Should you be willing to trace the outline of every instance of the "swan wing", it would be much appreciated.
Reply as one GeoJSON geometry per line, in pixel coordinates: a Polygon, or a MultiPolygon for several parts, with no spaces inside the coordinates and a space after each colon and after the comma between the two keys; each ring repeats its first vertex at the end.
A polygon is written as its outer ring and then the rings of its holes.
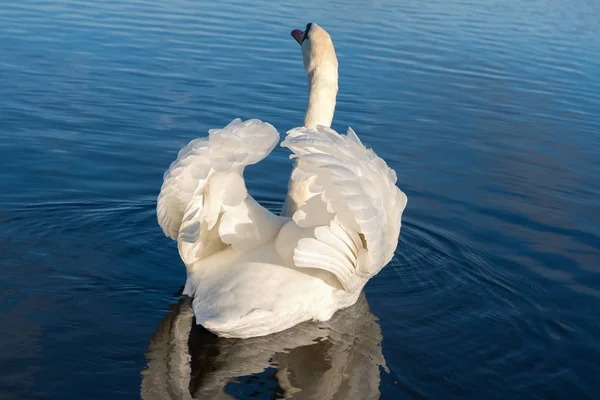
{"type": "Polygon", "coordinates": [[[281,226],[280,219],[258,203],[248,194],[243,177],[244,166],[257,163],[268,155],[279,141],[279,133],[272,125],[255,119],[244,121],[237,119],[221,129],[209,130],[209,136],[193,140],[180,151],[177,158],[166,172],[157,203],[157,213],[158,221],[166,236],[177,241],[180,254],[184,262],[189,265],[229,246],[240,251],[245,251],[260,245],[273,238],[281,226]]]}
{"type": "MultiPolygon", "coordinates": [[[[350,292],[362,287],[365,281],[379,272],[392,258],[396,248],[401,225],[401,215],[407,204],[407,197],[396,185],[396,173],[370,149],[365,148],[353,130],[349,129],[346,135],[341,135],[331,129],[319,126],[316,130],[303,127],[291,130],[282,144],[294,153],[290,157],[299,159],[292,173],[292,180],[305,183],[309,191],[309,199],[298,208],[292,216],[296,231],[302,231],[292,254],[294,265],[299,268],[319,268],[335,275],[345,290],[350,292]]],[[[277,248],[283,257],[288,250],[282,245],[277,248]]],[[[290,232],[288,227],[281,232],[290,232]]]]}

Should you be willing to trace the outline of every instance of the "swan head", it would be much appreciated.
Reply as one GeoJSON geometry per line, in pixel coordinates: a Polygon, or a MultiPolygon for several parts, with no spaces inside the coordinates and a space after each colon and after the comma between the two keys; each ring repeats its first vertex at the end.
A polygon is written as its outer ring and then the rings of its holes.
{"type": "Polygon", "coordinates": [[[308,23],[304,31],[296,29],[291,32],[292,36],[301,46],[304,64],[306,71],[309,76],[323,73],[330,75],[337,81],[337,75],[338,63],[333,43],[330,36],[327,31],[315,23],[308,23]]]}

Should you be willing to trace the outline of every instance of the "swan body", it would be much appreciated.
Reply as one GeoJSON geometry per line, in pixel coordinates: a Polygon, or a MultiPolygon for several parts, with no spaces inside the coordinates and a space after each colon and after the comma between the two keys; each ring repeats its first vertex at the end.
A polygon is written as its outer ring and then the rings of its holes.
{"type": "Polygon", "coordinates": [[[338,310],[354,304],[366,282],[390,261],[396,248],[401,224],[401,216],[408,199],[396,185],[396,174],[372,150],[365,148],[352,128],[343,136],[329,128],[332,121],[337,91],[337,62],[329,34],[316,24],[309,24],[304,32],[293,30],[292,35],[301,44],[305,67],[309,78],[309,102],[304,126],[290,130],[281,145],[291,150],[295,162],[282,215],[275,215],[260,205],[247,191],[243,177],[244,168],[265,158],[279,142],[279,133],[272,125],[255,119],[244,121],[236,119],[224,128],[210,130],[207,138],[195,139],[182,149],[166,173],[157,204],[158,221],[166,235],[177,241],[179,253],[187,268],[187,280],[184,293],[193,298],[192,307],[198,323],[220,336],[243,338],[262,336],[281,331],[307,320],[327,321],[338,310]]]}

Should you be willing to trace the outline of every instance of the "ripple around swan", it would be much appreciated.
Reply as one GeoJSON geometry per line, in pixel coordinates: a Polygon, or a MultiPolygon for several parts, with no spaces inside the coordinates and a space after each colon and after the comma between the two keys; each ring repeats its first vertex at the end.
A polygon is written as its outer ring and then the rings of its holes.
{"type": "MultiPolygon", "coordinates": [[[[586,388],[579,385],[581,377],[591,377],[590,373],[572,362],[569,351],[556,353],[557,343],[589,339],[589,333],[595,323],[587,317],[591,314],[562,310],[547,290],[548,284],[540,282],[537,273],[532,274],[522,268],[523,261],[509,250],[501,251],[453,231],[408,219],[404,225],[401,242],[395,260],[381,273],[386,278],[370,283],[367,292],[378,305],[374,310],[385,315],[393,312],[397,317],[395,321],[381,320],[383,332],[399,332],[390,345],[390,337],[385,336],[386,355],[394,354],[393,358],[405,360],[400,364],[388,363],[395,380],[408,391],[426,397],[434,397],[444,394],[431,388],[431,380],[453,381],[453,395],[472,396],[479,390],[475,382],[485,379],[487,387],[517,395],[523,391],[544,391],[539,382],[552,375],[555,385],[568,387],[585,397],[591,394],[586,388]],[[513,368],[524,372],[508,377],[496,371],[513,368]],[[437,364],[433,368],[427,357],[436,353],[437,364]],[[384,294],[393,291],[402,295],[392,300],[384,294]],[[471,367],[473,363],[483,363],[486,367],[475,371],[471,367]],[[464,350],[464,343],[470,343],[468,354],[464,350]]],[[[588,308],[590,303],[574,293],[570,301],[588,308]]],[[[600,356],[597,346],[590,353],[591,358],[600,356]]],[[[559,281],[553,275],[544,277],[559,281]]]]}

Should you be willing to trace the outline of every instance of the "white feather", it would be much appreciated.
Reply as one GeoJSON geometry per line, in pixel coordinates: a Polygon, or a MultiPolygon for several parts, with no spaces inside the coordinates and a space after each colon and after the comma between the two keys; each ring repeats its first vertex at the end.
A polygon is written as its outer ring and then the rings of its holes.
{"type": "Polygon", "coordinates": [[[406,204],[406,198],[391,181],[388,165],[370,150],[365,148],[354,131],[350,129],[347,136],[340,135],[329,128],[319,127],[312,129],[303,127],[291,130],[282,145],[289,148],[300,162],[295,170],[302,170],[301,176],[307,181],[312,177],[321,187],[325,202],[311,201],[311,207],[301,206],[293,216],[294,221],[311,219],[310,213],[332,215],[320,227],[316,227],[313,238],[301,241],[295,251],[294,260],[297,267],[321,268],[334,274],[347,291],[355,287],[357,278],[367,280],[378,272],[392,256],[400,228],[400,215],[406,204]],[[360,235],[364,236],[364,242],[355,239],[360,235]],[[360,257],[362,249],[365,253],[360,257]]]}
{"type": "Polygon", "coordinates": [[[248,195],[242,175],[244,167],[259,161],[269,154],[279,140],[279,134],[270,124],[255,120],[243,121],[236,119],[222,129],[210,129],[208,139],[195,139],[179,152],[178,157],[171,165],[165,176],[157,204],[157,214],[159,223],[166,235],[177,240],[181,256],[185,263],[190,265],[230,246],[242,250],[248,250],[262,244],[275,236],[281,226],[280,222],[248,195]]]}

